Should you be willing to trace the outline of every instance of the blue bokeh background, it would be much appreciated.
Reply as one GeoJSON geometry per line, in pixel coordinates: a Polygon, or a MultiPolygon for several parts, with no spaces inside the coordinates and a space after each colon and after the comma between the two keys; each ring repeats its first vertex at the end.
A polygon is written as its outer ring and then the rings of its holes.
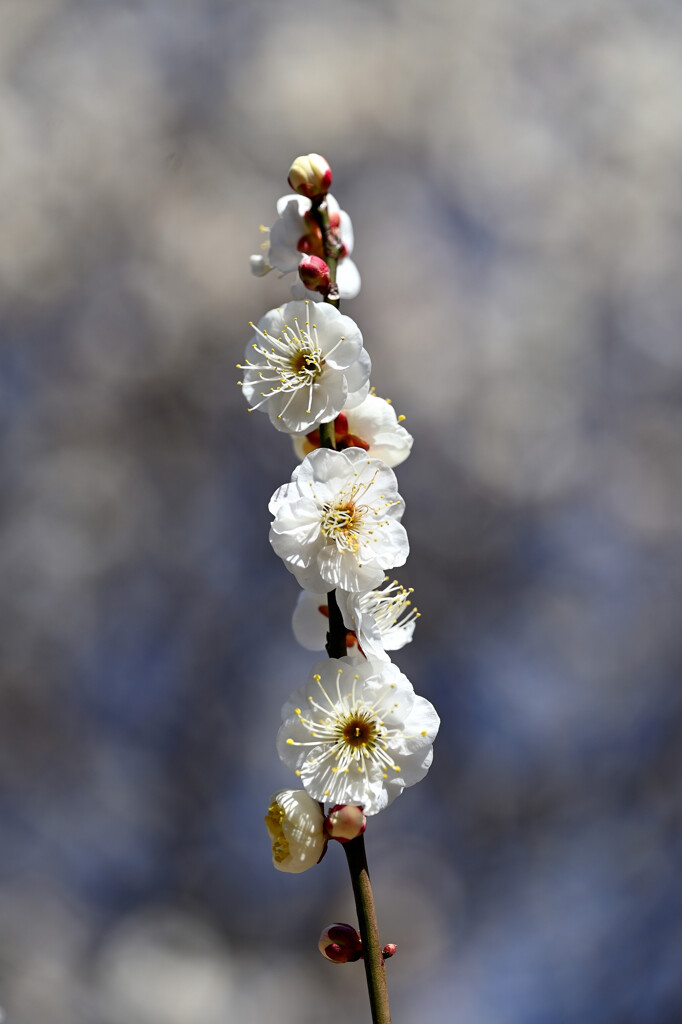
{"type": "Polygon", "coordinates": [[[269,549],[267,499],[295,465],[290,443],[257,414],[248,417],[236,381],[250,321],[288,297],[287,281],[251,278],[247,268],[297,153],[322,151],[334,169],[334,193],[353,218],[363,291],[345,310],[363,329],[378,394],[391,397],[415,438],[414,454],[398,471],[413,552],[401,576],[422,612],[414,643],[394,658],[443,718],[431,773],[370,824],[367,843],[383,938],[400,946],[388,969],[394,1021],[406,1024],[677,1024],[682,1018],[681,753],[682,315],[682,198],[682,7],[668,0],[521,0],[276,3],[263,0],[4,0],[0,38],[0,414],[2,421],[0,780],[0,1002],[12,1024],[306,1024],[369,1019],[361,966],[330,966],[315,951],[321,926],[354,917],[342,852],[335,847],[318,868],[298,877],[273,872],[263,820],[270,792],[291,782],[273,748],[281,704],[312,667],[289,630],[298,587],[269,549]]]}

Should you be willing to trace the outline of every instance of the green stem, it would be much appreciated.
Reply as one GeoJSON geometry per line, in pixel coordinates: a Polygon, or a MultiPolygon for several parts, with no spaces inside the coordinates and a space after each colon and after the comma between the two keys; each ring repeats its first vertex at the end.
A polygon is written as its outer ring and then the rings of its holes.
{"type": "Polygon", "coordinates": [[[333,419],[332,421],[326,423],[322,423],[319,425],[320,447],[334,450],[336,449],[335,436],[335,427],[333,419]]]}
{"type": "MultiPolygon", "coordinates": [[[[328,593],[329,628],[327,634],[326,650],[329,658],[340,658],[345,656],[347,652],[346,639],[346,628],[336,600],[335,589],[328,593]]],[[[319,430],[320,434],[320,446],[335,450],[335,432],[334,421],[327,423],[320,424],[319,430]]]]}
{"type": "Polygon", "coordinates": [[[324,300],[338,309],[340,301],[336,281],[337,268],[339,256],[342,251],[342,244],[336,231],[331,228],[328,211],[322,199],[312,203],[311,211],[322,232],[324,251],[324,258],[329,268],[329,274],[332,288],[324,300]]]}
{"type": "Polygon", "coordinates": [[[385,974],[385,968],[365,851],[364,836],[360,836],[344,845],[350,873],[355,901],[363,950],[363,955],[373,1024],[391,1024],[390,1012],[385,974]]]}

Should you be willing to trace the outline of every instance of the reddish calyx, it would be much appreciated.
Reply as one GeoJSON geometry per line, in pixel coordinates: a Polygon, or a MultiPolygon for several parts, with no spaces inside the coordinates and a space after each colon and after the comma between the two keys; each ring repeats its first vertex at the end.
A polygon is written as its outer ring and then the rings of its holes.
{"type": "Polygon", "coordinates": [[[323,237],[321,228],[309,211],[304,214],[303,219],[305,227],[305,232],[298,241],[297,246],[298,251],[307,254],[316,256],[321,259],[325,257],[323,237]]]}
{"type": "MultiPolygon", "coordinates": [[[[322,229],[312,211],[307,211],[303,216],[303,220],[305,229],[297,244],[297,250],[302,253],[315,256],[324,260],[326,256],[324,238],[322,229]]],[[[336,256],[339,261],[347,255],[347,247],[341,242],[339,233],[340,225],[340,213],[330,213],[329,218],[330,234],[335,245],[341,247],[336,256]]]]}
{"type": "MultiPolygon", "coordinates": [[[[341,451],[347,448],[356,447],[369,451],[369,443],[365,441],[361,438],[349,432],[347,416],[343,412],[338,415],[334,421],[335,440],[336,450],[341,451]]],[[[320,447],[320,441],[319,428],[306,435],[306,439],[310,446],[309,451],[314,449],[320,447]]]]}
{"type": "Polygon", "coordinates": [[[362,806],[354,805],[335,805],[324,820],[324,831],[330,839],[334,839],[344,844],[353,840],[364,833],[366,826],[366,817],[363,812],[362,806]]]}
{"type": "MultiPolygon", "coordinates": [[[[358,641],[356,633],[354,630],[347,629],[345,642],[347,648],[357,646],[359,651],[364,655],[364,653],[358,641]]],[[[318,606],[318,611],[327,618],[329,618],[329,613],[328,606],[326,604],[318,606]]]]}

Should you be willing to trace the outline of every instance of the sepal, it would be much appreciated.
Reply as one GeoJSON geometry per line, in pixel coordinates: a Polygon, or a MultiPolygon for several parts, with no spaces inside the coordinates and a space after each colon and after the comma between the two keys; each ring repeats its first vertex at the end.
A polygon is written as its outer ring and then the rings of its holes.
{"type": "Polygon", "coordinates": [[[366,817],[361,806],[340,804],[333,807],[325,819],[324,824],[324,831],[329,838],[335,839],[343,844],[352,840],[363,834],[366,828],[366,817]]]}

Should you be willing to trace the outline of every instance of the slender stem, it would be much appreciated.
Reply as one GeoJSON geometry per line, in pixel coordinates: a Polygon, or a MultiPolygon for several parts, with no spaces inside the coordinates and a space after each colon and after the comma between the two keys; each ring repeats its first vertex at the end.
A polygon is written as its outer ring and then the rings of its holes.
{"type": "MultiPolygon", "coordinates": [[[[346,637],[346,628],[336,600],[336,592],[333,590],[328,593],[329,628],[327,634],[326,650],[329,658],[340,658],[345,656],[347,652],[346,637]]],[[[320,424],[320,446],[335,450],[335,432],[334,421],[327,423],[320,424]]]]}
{"type": "Polygon", "coordinates": [[[385,974],[385,967],[379,935],[372,891],[364,846],[364,835],[360,836],[344,845],[351,878],[363,948],[363,955],[373,1024],[391,1024],[390,1012],[385,974]]]}
{"type": "Polygon", "coordinates": [[[312,203],[311,212],[320,228],[322,233],[324,252],[324,258],[329,268],[329,274],[332,287],[329,293],[324,300],[338,309],[340,301],[336,279],[338,259],[343,251],[343,247],[339,235],[330,225],[329,214],[323,197],[312,203]]]}
{"type": "Polygon", "coordinates": [[[341,612],[336,599],[336,591],[332,590],[327,594],[329,619],[329,629],[327,634],[326,650],[329,658],[338,658],[345,657],[347,653],[346,636],[346,629],[341,612]]]}
{"type": "Polygon", "coordinates": [[[336,450],[335,435],[335,425],[333,420],[326,423],[321,423],[319,426],[320,442],[320,447],[336,450]]]}

